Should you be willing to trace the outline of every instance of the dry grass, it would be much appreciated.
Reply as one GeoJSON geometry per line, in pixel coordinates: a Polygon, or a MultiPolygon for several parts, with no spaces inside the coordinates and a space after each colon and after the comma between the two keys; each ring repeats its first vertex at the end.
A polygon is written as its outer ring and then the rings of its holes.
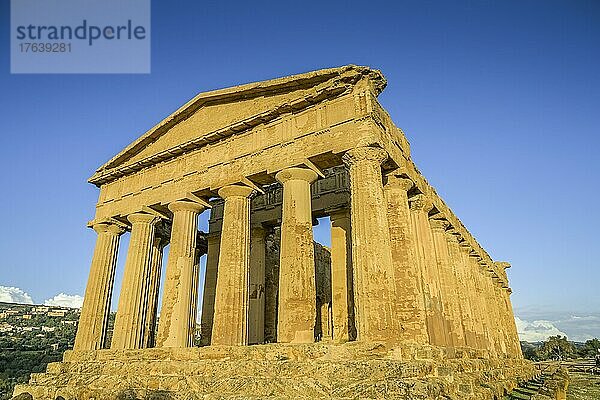
{"type": "Polygon", "coordinates": [[[600,376],[586,373],[576,372],[569,372],[570,379],[570,383],[568,388],[567,397],[568,400],[596,400],[600,399],[600,376]]]}

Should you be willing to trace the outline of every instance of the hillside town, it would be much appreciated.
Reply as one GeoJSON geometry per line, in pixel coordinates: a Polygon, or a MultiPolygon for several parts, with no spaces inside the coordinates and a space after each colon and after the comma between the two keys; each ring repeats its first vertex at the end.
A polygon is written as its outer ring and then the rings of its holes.
{"type": "Polygon", "coordinates": [[[27,382],[31,372],[43,372],[48,363],[61,360],[63,352],[73,346],[80,310],[71,308],[42,305],[4,303],[0,302],[0,400],[8,399],[15,384],[27,382]]]}
{"type": "Polygon", "coordinates": [[[13,348],[37,350],[64,350],[72,346],[79,316],[79,309],[73,309],[41,305],[29,305],[5,303],[0,303],[0,348],[4,350],[13,348]]]}

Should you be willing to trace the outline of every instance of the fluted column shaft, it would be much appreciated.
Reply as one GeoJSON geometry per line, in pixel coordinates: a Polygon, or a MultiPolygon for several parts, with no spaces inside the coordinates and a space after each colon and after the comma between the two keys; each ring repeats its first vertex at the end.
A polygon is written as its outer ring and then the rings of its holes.
{"type": "Polygon", "coordinates": [[[491,319],[492,311],[488,304],[487,297],[487,292],[483,272],[479,264],[479,258],[475,256],[472,249],[471,250],[468,256],[468,261],[474,277],[476,292],[476,300],[479,307],[482,326],[482,333],[484,340],[484,349],[488,350],[492,357],[496,357],[496,344],[491,319]]]}
{"type": "Polygon", "coordinates": [[[415,260],[416,246],[411,226],[409,204],[407,191],[413,187],[413,182],[407,178],[388,176],[384,191],[387,203],[392,257],[396,289],[396,300],[395,317],[399,320],[400,326],[399,334],[401,340],[410,340],[422,344],[427,344],[429,340],[420,271],[415,260]]]}
{"type": "Polygon", "coordinates": [[[473,348],[478,348],[478,344],[475,331],[474,312],[470,292],[470,287],[463,263],[461,251],[458,240],[457,235],[446,230],[446,237],[453,271],[457,284],[457,293],[459,304],[459,310],[461,318],[462,329],[464,336],[464,345],[473,348]]]}
{"type": "Polygon", "coordinates": [[[349,170],[351,194],[352,254],[355,313],[357,339],[361,341],[382,340],[394,342],[398,340],[399,322],[394,318],[395,290],[394,270],[392,262],[387,206],[383,191],[381,164],[387,157],[387,153],[382,149],[371,147],[360,147],[347,151],[343,158],[349,170]]]}
{"type": "Polygon", "coordinates": [[[201,345],[209,345],[211,341],[213,323],[217,276],[217,270],[219,257],[220,241],[220,232],[210,232],[207,237],[207,248],[206,268],[203,295],[201,323],[202,330],[201,345]]]}
{"type": "Polygon", "coordinates": [[[224,198],[223,224],[222,228],[218,271],[217,276],[216,292],[211,345],[244,345],[248,343],[248,298],[250,251],[250,196],[252,189],[246,186],[236,185],[230,185],[222,188],[218,192],[220,197],[224,198]]]}
{"type": "Polygon", "coordinates": [[[146,348],[155,346],[157,313],[159,297],[159,290],[161,277],[162,267],[163,249],[167,242],[165,239],[156,235],[153,241],[152,252],[152,257],[148,282],[148,299],[147,312],[145,324],[144,345],[146,348]]]}
{"type": "Polygon", "coordinates": [[[468,287],[467,291],[472,311],[475,340],[477,344],[476,348],[484,350],[490,348],[485,335],[486,327],[484,322],[485,312],[481,305],[481,301],[477,287],[478,285],[476,270],[471,263],[470,258],[471,246],[466,241],[462,241],[459,245],[461,250],[462,265],[464,269],[465,277],[468,287]]]}
{"type": "Polygon", "coordinates": [[[249,296],[249,319],[248,323],[249,327],[249,333],[248,344],[264,343],[265,301],[265,271],[266,233],[264,228],[260,227],[255,227],[251,229],[250,250],[250,270],[249,277],[250,281],[249,296]]]}
{"type": "Polygon", "coordinates": [[[506,348],[503,330],[504,330],[504,322],[496,295],[493,273],[489,266],[482,261],[480,261],[480,267],[483,272],[487,297],[487,301],[490,318],[490,328],[493,334],[494,346],[496,353],[496,355],[500,357],[506,355],[506,348]]]}
{"type": "Polygon", "coordinates": [[[432,207],[431,201],[425,195],[418,195],[410,198],[411,224],[416,245],[416,260],[420,268],[426,314],[428,332],[429,336],[430,344],[435,345],[444,346],[448,343],[447,334],[443,317],[443,309],[442,304],[438,269],[432,232],[430,227],[428,214],[432,207]]]}
{"type": "Polygon", "coordinates": [[[522,350],[521,348],[513,310],[512,305],[510,298],[512,291],[509,287],[504,290],[504,295],[506,303],[507,311],[509,315],[509,327],[511,339],[512,347],[512,354],[514,358],[521,359],[523,358],[522,350]]]}
{"type": "Polygon", "coordinates": [[[153,215],[142,213],[135,213],[128,216],[128,220],[132,224],[130,241],[124,270],[124,274],[111,345],[111,349],[134,349],[143,348],[144,344],[145,321],[147,313],[148,295],[148,281],[152,259],[152,250],[155,231],[155,225],[159,219],[153,215]]]}
{"type": "Polygon", "coordinates": [[[171,241],[167,263],[157,342],[157,347],[186,347],[190,345],[191,308],[193,295],[196,258],[196,249],[198,216],[205,208],[197,203],[182,201],[177,201],[170,204],[169,208],[173,213],[173,218],[171,234],[171,241]]]}
{"type": "Polygon", "coordinates": [[[512,357],[510,345],[511,346],[509,333],[508,316],[506,312],[505,303],[502,293],[502,287],[497,276],[492,276],[492,284],[491,284],[493,292],[494,300],[499,321],[498,326],[499,334],[501,342],[502,354],[505,358],[512,357]]]}
{"type": "Polygon", "coordinates": [[[353,316],[352,262],[351,229],[350,214],[347,209],[330,215],[331,229],[331,275],[332,299],[333,339],[337,342],[345,342],[351,339],[351,319],[353,316]]]}
{"type": "Polygon", "coordinates": [[[465,346],[463,328],[460,320],[459,301],[456,291],[458,284],[454,278],[450,257],[448,245],[445,232],[449,225],[448,221],[441,219],[430,219],[430,223],[432,231],[440,280],[440,286],[442,297],[442,302],[444,317],[446,323],[447,335],[450,341],[447,345],[458,346],[465,346]]]}
{"type": "Polygon", "coordinates": [[[200,250],[196,247],[195,252],[194,262],[192,272],[192,286],[190,299],[189,316],[188,320],[189,324],[188,337],[188,346],[193,347],[194,345],[194,339],[196,331],[197,319],[198,293],[198,288],[200,272],[200,256],[201,258],[200,250]]]}
{"type": "Polygon", "coordinates": [[[92,226],[98,235],[92,261],[75,341],[74,350],[94,350],[103,348],[105,343],[108,320],[109,315],[120,235],[125,231],[116,225],[109,223],[99,223],[92,226]]]}
{"type": "Polygon", "coordinates": [[[279,288],[277,338],[278,342],[284,342],[309,343],[314,341],[314,329],[316,317],[316,291],[310,184],[316,180],[317,176],[312,170],[301,168],[287,168],[277,173],[276,178],[283,186],[283,195],[281,235],[279,288]]]}

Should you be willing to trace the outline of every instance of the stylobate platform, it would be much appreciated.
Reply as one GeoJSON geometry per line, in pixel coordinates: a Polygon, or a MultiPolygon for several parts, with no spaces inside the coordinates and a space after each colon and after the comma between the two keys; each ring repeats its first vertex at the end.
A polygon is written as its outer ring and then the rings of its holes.
{"type": "Polygon", "coordinates": [[[506,393],[523,381],[531,379],[535,374],[534,366],[526,360],[487,358],[482,352],[464,348],[452,349],[449,355],[445,349],[431,346],[406,345],[392,348],[383,343],[368,343],[353,342],[344,344],[329,344],[323,343],[298,345],[276,344],[249,346],[215,346],[196,348],[160,348],[137,350],[66,351],[63,362],[49,364],[46,373],[33,374],[29,384],[17,386],[15,394],[29,393],[35,399],[95,400],[106,399],[268,399],[301,398],[364,399],[388,398],[405,399],[493,399],[506,393]]]}

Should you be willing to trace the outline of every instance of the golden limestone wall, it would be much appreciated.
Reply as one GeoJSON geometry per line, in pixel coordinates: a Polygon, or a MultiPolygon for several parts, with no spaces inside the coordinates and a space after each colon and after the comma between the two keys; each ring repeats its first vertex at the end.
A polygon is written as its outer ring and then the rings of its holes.
{"type": "MultiPolygon", "coordinates": [[[[385,348],[397,359],[432,359],[432,354],[504,361],[515,370],[508,375],[517,377],[522,358],[513,315],[505,262],[494,262],[416,168],[406,138],[377,100],[387,81],[378,70],[350,65],[199,94],[98,169],[89,181],[101,189],[94,219],[89,224],[98,234],[72,359],[104,349],[119,238],[125,231],[131,234],[110,353],[116,358],[142,354],[164,354],[147,348],[165,349],[167,356],[182,363],[193,344],[198,302],[202,301],[202,346],[251,349],[255,343],[304,344],[327,342],[337,357],[354,357],[345,342],[385,348]],[[331,249],[313,243],[313,222],[322,216],[331,218],[331,249]],[[199,300],[200,255],[207,253],[203,297],[199,300]],[[211,208],[209,232],[198,232],[198,216],[211,208]],[[163,249],[169,242],[169,253],[164,271],[161,262],[163,249]],[[166,277],[162,295],[157,292],[161,274],[166,277]]],[[[50,376],[46,384],[35,384],[49,390],[57,383],[50,376]]],[[[485,361],[485,369],[500,362],[485,361]]]]}

